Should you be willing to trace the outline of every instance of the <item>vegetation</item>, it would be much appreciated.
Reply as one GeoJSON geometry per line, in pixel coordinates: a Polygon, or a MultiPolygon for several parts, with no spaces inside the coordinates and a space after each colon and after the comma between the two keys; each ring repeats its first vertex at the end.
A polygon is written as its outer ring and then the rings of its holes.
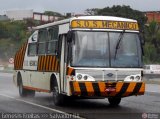
{"type": "Polygon", "coordinates": [[[145,55],[144,59],[145,63],[160,63],[160,27],[157,22],[153,21],[147,25],[146,26],[144,30],[145,32],[145,38],[146,42],[144,47],[145,55]]]}
{"type": "Polygon", "coordinates": [[[50,16],[56,16],[61,17],[64,16],[60,13],[51,11],[45,11],[44,14],[50,16]]]}
{"type": "Polygon", "coordinates": [[[23,21],[18,21],[10,22],[12,21],[8,21],[4,22],[0,22],[0,59],[5,61],[9,61],[7,60],[11,57],[14,57],[16,51],[18,50],[22,43],[24,43],[29,35],[29,33],[27,29],[27,23],[23,21]]]}

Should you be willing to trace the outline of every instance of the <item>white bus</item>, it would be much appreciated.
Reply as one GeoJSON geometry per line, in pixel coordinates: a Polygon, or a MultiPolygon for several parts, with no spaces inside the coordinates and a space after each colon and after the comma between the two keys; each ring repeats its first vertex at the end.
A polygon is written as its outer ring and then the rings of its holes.
{"type": "Polygon", "coordinates": [[[137,21],[135,20],[117,17],[105,16],[80,16],[35,27],[34,32],[29,38],[28,40],[16,54],[15,56],[14,73],[14,82],[19,88],[19,94],[23,97],[35,95],[35,91],[42,92],[52,92],[55,105],[62,105],[66,101],[66,97],[97,98],[108,98],[109,103],[112,105],[118,105],[123,97],[132,96],[143,95],[145,91],[145,85],[142,80],[143,76],[142,59],[142,44],[139,35],[139,29],[137,21]]]}

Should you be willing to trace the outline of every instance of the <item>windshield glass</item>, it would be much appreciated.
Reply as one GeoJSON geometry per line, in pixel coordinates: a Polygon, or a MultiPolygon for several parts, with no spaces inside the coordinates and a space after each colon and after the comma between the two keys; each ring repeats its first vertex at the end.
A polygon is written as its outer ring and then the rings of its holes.
{"type": "Polygon", "coordinates": [[[120,45],[116,48],[118,42],[117,40],[120,34],[118,33],[109,33],[110,43],[111,64],[111,67],[139,67],[140,65],[140,61],[141,59],[140,54],[141,52],[139,39],[138,34],[128,33],[124,33],[122,38],[118,45],[120,45]]]}
{"type": "Polygon", "coordinates": [[[75,38],[73,48],[73,60],[72,65],[77,66],[85,66],[102,67],[109,67],[109,62],[108,39],[108,34],[104,32],[84,32],[78,31],[76,32],[75,33],[75,38]]]}
{"type": "Polygon", "coordinates": [[[141,51],[139,39],[138,34],[134,33],[123,33],[123,36],[122,36],[120,41],[118,41],[121,34],[121,32],[107,32],[87,31],[74,31],[74,36],[72,48],[72,60],[71,65],[73,66],[92,67],[107,67],[105,68],[112,67],[141,67],[141,51]],[[117,48],[117,44],[118,42],[118,46],[117,48]]]}

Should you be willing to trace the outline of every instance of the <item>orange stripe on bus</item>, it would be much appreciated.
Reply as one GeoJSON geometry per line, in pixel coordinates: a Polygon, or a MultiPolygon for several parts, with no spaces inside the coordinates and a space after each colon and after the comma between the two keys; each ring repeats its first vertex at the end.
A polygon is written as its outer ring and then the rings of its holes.
{"type": "Polygon", "coordinates": [[[50,90],[43,89],[31,87],[27,86],[23,86],[23,88],[31,90],[33,90],[41,92],[48,92],[49,94],[50,90]]]}
{"type": "Polygon", "coordinates": [[[144,94],[145,90],[145,83],[143,82],[140,89],[138,94],[144,94]]]}
{"type": "Polygon", "coordinates": [[[75,95],[81,95],[81,91],[79,86],[79,82],[74,82],[73,84],[74,90],[77,94],[75,95]]]}
{"type": "Polygon", "coordinates": [[[92,82],[85,82],[85,85],[87,90],[88,96],[93,96],[94,94],[94,90],[92,84],[92,82]]]}
{"type": "Polygon", "coordinates": [[[50,56],[50,60],[49,67],[49,71],[51,71],[52,65],[53,56],[50,56]]]}
{"type": "Polygon", "coordinates": [[[106,86],[104,82],[98,82],[99,87],[101,94],[101,96],[106,96],[108,94],[106,93],[108,92],[104,93],[106,86]]]}
{"type": "Polygon", "coordinates": [[[55,56],[54,56],[52,64],[52,71],[54,71],[55,63],[55,56]]]}
{"type": "Polygon", "coordinates": [[[113,93],[109,96],[114,96],[119,93],[122,88],[122,87],[124,83],[122,82],[120,82],[116,84],[116,93],[113,93]]]}
{"type": "Polygon", "coordinates": [[[57,67],[58,63],[57,57],[55,63],[54,71],[57,71],[57,67]]]}
{"type": "Polygon", "coordinates": [[[136,82],[133,82],[129,83],[129,85],[126,91],[122,96],[127,96],[131,93],[132,93],[136,85],[136,82]]]}
{"type": "Polygon", "coordinates": [[[46,58],[48,57],[44,56],[43,55],[44,59],[43,63],[44,67],[43,65],[43,70],[46,71],[46,58]]]}
{"type": "Polygon", "coordinates": [[[46,71],[49,71],[49,68],[50,56],[47,56],[47,67],[46,71]]]}
{"type": "Polygon", "coordinates": [[[75,70],[73,68],[69,67],[68,68],[68,75],[71,75],[73,70],[75,70]]]}
{"type": "Polygon", "coordinates": [[[45,70],[43,71],[47,71],[47,56],[45,56],[44,68],[45,70]]]}
{"type": "Polygon", "coordinates": [[[42,72],[44,70],[43,66],[44,68],[44,56],[42,56],[41,69],[42,72]]]}
{"type": "Polygon", "coordinates": [[[41,56],[41,70],[40,71],[44,70],[43,69],[43,56],[41,56]]]}
{"type": "Polygon", "coordinates": [[[20,66],[20,54],[18,52],[18,60],[17,58],[18,62],[18,67],[17,67],[19,70],[20,66]]]}
{"type": "Polygon", "coordinates": [[[46,56],[46,71],[48,71],[48,66],[49,60],[49,56],[46,56]]]}

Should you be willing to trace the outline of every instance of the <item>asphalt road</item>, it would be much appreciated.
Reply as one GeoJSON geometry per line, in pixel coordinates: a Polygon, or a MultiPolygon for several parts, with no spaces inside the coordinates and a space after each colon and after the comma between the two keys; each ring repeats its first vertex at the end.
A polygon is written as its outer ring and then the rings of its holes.
{"type": "Polygon", "coordinates": [[[110,107],[107,99],[81,99],[72,101],[68,103],[64,106],[62,107],[58,107],[54,105],[52,100],[52,96],[51,94],[43,93],[36,93],[36,96],[33,98],[23,98],[19,97],[18,91],[17,87],[14,86],[12,79],[12,74],[10,74],[0,73],[0,118],[6,119],[15,118],[26,118],[30,119],[35,118],[37,119],[42,118],[49,118],[47,119],[56,118],[69,118],[67,119],[75,118],[96,119],[143,119],[142,116],[147,118],[150,119],[154,118],[155,119],[160,119],[160,85],[156,85],[152,84],[146,86],[146,94],[142,96],[137,96],[139,97],[134,96],[125,98],[122,99],[122,101],[118,107],[110,107]]]}

